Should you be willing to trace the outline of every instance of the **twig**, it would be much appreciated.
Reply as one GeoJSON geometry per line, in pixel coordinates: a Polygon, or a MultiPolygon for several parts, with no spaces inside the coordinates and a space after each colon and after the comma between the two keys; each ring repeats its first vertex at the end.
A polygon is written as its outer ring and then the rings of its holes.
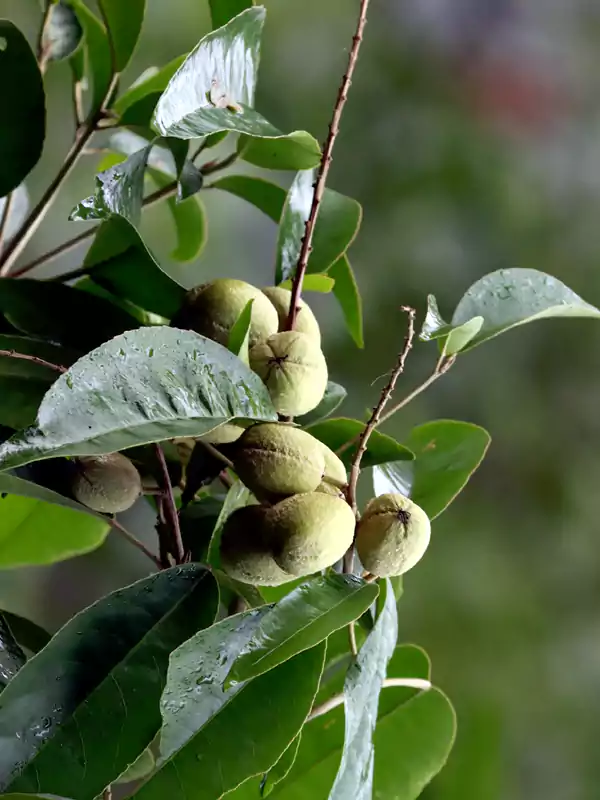
{"type": "Polygon", "coordinates": [[[0,357],[7,357],[32,362],[60,373],[64,373],[68,370],[66,367],[52,363],[33,355],[20,353],[14,350],[0,350],[0,357]]]}
{"type": "Polygon", "coordinates": [[[367,18],[369,0],[361,0],[360,8],[357,26],[349,56],[347,69],[339,89],[336,101],[315,184],[310,212],[305,225],[305,230],[293,282],[289,314],[285,329],[293,330],[296,320],[303,281],[312,247],[312,243],[315,226],[331,163],[333,150],[338,133],[343,110],[347,99],[362,40],[367,18]]]}
{"type": "Polygon", "coordinates": [[[0,256],[3,246],[4,238],[11,212],[11,209],[14,198],[14,192],[10,192],[5,198],[4,206],[0,218],[0,256]]]}
{"type": "Polygon", "coordinates": [[[229,459],[215,447],[210,443],[203,440],[199,438],[196,442],[204,448],[216,459],[220,461],[224,464],[229,468],[233,468],[233,462],[229,459]]]}
{"type": "Polygon", "coordinates": [[[358,653],[358,649],[355,630],[353,621],[348,626],[348,633],[350,649],[353,657],[356,657],[358,653]]]}
{"type": "Polygon", "coordinates": [[[170,479],[164,453],[160,444],[155,444],[155,450],[159,464],[162,481],[162,503],[165,520],[170,530],[173,539],[173,543],[175,551],[172,554],[179,565],[185,562],[185,553],[183,545],[178,515],[170,479]]]}
{"type": "Polygon", "coordinates": [[[50,18],[53,3],[52,0],[47,0],[38,36],[37,51],[38,66],[43,77],[48,63],[48,53],[44,50],[43,43],[44,37],[50,18]]]}
{"type": "Polygon", "coordinates": [[[230,166],[239,158],[239,152],[233,152],[228,156],[221,160],[217,160],[208,162],[201,167],[200,172],[204,175],[209,175],[222,170],[230,166]]]}
{"type": "MultiPolygon", "coordinates": [[[[415,678],[387,678],[382,683],[382,688],[401,687],[412,688],[424,691],[429,691],[432,687],[431,682],[425,679],[415,678]]],[[[306,721],[311,721],[329,712],[344,703],[344,694],[339,694],[332,697],[320,705],[312,709],[306,721]]]]}
{"type": "Polygon", "coordinates": [[[110,785],[104,790],[104,791],[102,795],[102,800],[112,800],[113,795],[112,794],[112,789],[110,785]]]}
{"type": "Polygon", "coordinates": [[[134,546],[146,555],[155,565],[158,569],[162,569],[164,567],[158,557],[154,555],[151,551],[116,519],[111,517],[103,517],[109,524],[134,546]]]}

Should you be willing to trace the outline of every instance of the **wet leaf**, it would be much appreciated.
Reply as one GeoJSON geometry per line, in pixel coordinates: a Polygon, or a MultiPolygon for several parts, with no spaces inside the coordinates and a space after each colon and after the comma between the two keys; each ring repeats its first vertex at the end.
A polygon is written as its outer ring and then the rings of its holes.
{"type": "Polygon", "coordinates": [[[120,116],[120,123],[124,125],[149,126],[158,99],[172,77],[187,57],[183,55],[174,59],[166,65],[145,79],[136,81],[133,85],[116,100],[111,110],[120,116]]]}
{"type": "Polygon", "coordinates": [[[108,27],[114,53],[116,71],[121,72],[128,63],[132,56],[140,34],[144,17],[146,0],[109,0],[98,0],[103,11],[108,27]]]}
{"type": "Polygon", "coordinates": [[[358,348],[364,348],[362,301],[353,271],[346,255],[344,255],[329,268],[328,275],[335,280],[333,292],[341,307],[344,317],[347,329],[358,348]]]}
{"type": "Polygon", "coordinates": [[[2,612],[0,612],[0,694],[8,683],[26,663],[26,657],[16,640],[2,612]]]}
{"type": "Polygon", "coordinates": [[[0,610],[0,614],[8,625],[14,637],[20,646],[32,653],[36,653],[48,644],[51,638],[50,634],[37,624],[21,616],[5,610],[0,610]]]}
{"type": "MultiPolygon", "coordinates": [[[[354,443],[338,454],[348,468],[357,452],[358,438],[364,429],[365,423],[353,419],[343,418],[331,418],[311,425],[307,429],[311,434],[324,443],[335,452],[339,450],[349,442],[354,441],[354,443]]],[[[368,443],[368,447],[361,462],[363,467],[372,466],[393,461],[411,461],[415,455],[406,447],[398,443],[391,437],[376,430],[370,438],[368,443]]]]}

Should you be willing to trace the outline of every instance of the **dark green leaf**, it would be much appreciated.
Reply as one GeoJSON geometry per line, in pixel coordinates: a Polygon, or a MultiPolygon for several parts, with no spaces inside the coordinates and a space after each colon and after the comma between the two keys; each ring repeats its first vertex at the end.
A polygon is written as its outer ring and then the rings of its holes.
{"type": "Polygon", "coordinates": [[[240,314],[229,334],[228,343],[228,349],[242,360],[245,364],[249,364],[249,336],[251,321],[252,309],[254,301],[250,300],[240,314]]]}
{"type": "Polygon", "coordinates": [[[378,594],[378,586],[372,583],[366,583],[359,578],[348,575],[329,574],[306,581],[286,596],[263,616],[256,631],[235,662],[227,678],[226,685],[246,681],[272,669],[296,654],[312,647],[324,640],[333,632],[356,620],[375,600],[378,594]]]}
{"type": "Polygon", "coordinates": [[[155,758],[151,749],[147,747],[130,766],[123,772],[121,776],[112,783],[117,784],[123,784],[141,780],[150,774],[153,770],[155,766],[155,758]]]}
{"type": "MultiPolygon", "coordinates": [[[[10,194],[10,207],[4,231],[4,241],[7,242],[14,237],[15,234],[20,228],[27,216],[30,204],[29,194],[25,185],[22,183],[10,194]]],[[[5,204],[8,200],[8,197],[0,198],[0,219],[4,212],[5,204]]]]}
{"type": "Polygon", "coordinates": [[[286,137],[277,139],[269,138],[265,139],[246,136],[240,136],[238,143],[238,151],[243,160],[261,168],[277,170],[302,170],[311,169],[319,165],[321,157],[321,152],[319,144],[315,138],[305,131],[296,131],[289,133],[286,137]]]}
{"type": "Polygon", "coordinates": [[[319,405],[311,412],[296,419],[296,422],[303,427],[307,427],[323,420],[330,416],[344,401],[347,396],[347,392],[344,387],[334,382],[329,381],[327,385],[325,393],[319,405]]]}
{"type": "Polygon", "coordinates": [[[329,270],[328,275],[335,280],[333,292],[341,307],[349,333],[356,344],[360,348],[364,348],[362,302],[354,274],[348,259],[344,254],[329,270]]]}
{"type": "Polygon", "coordinates": [[[263,599],[263,603],[273,604],[278,602],[293,591],[308,579],[305,577],[300,577],[278,586],[260,586],[260,593],[263,599]]]}
{"type": "Polygon", "coordinates": [[[158,99],[166,87],[169,81],[185,60],[186,56],[184,55],[176,58],[147,78],[137,81],[120,97],[113,104],[112,110],[120,116],[120,124],[125,125],[132,125],[149,126],[158,99]]]}
{"type": "Polygon", "coordinates": [[[142,0],[105,0],[99,0],[108,28],[114,54],[116,72],[121,72],[129,62],[139,38],[144,17],[146,1],[142,0]]]}
{"type": "Polygon", "coordinates": [[[411,432],[406,444],[415,455],[415,460],[409,464],[405,462],[393,463],[375,467],[373,475],[375,495],[391,492],[397,492],[411,497],[432,519],[441,514],[462,490],[483,459],[490,443],[490,435],[482,428],[471,423],[449,420],[437,420],[415,427],[411,432]]]}
{"type": "Polygon", "coordinates": [[[211,188],[217,188],[235,195],[252,204],[278,224],[285,202],[286,192],[282,187],[261,178],[244,175],[231,175],[218,179],[211,184],[211,188]]]}
{"type": "Polygon", "coordinates": [[[48,644],[51,638],[50,634],[37,624],[21,616],[8,611],[2,610],[0,614],[8,625],[16,641],[24,648],[30,652],[35,654],[48,644]]]}
{"type": "MultiPolygon", "coordinates": [[[[325,421],[310,425],[307,429],[310,433],[334,451],[338,451],[349,442],[354,442],[338,455],[349,468],[357,451],[358,443],[358,438],[364,429],[365,423],[353,419],[343,418],[333,418],[325,421]]],[[[398,443],[391,437],[375,430],[368,442],[368,447],[362,460],[363,467],[372,466],[392,461],[411,461],[415,455],[406,447],[398,443]]]]}
{"type": "MultiPolygon", "coordinates": [[[[362,209],[359,203],[353,199],[328,189],[324,193],[318,216],[313,239],[313,249],[308,262],[308,273],[319,273],[327,271],[346,251],[356,236],[362,219],[362,209]]],[[[314,178],[312,169],[298,172],[288,193],[280,224],[277,250],[276,283],[293,277],[299,257],[306,221],[309,215],[314,191],[313,186],[314,178]]]]}
{"type": "Polygon", "coordinates": [[[80,44],[83,34],[81,25],[73,9],[66,3],[60,1],[51,6],[42,36],[42,52],[45,59],[49,61],[56,61],[71,57],[80,44]]]}
{"type": "Polygon", "coordinates": [[[220,544],[222,531],[228,517],[236,510],[247,505],[251,496],[249,491],[241,481],[236,480],[228,491],[220,513],[214,528],[209,547],[208,563],[214,567],[219,568],[221,563],[220,560],[220,544]]]}
{"type": "Polygon", "coordinates": [[[179,203],[194,195],[202,189],[204,180],[202,172],[196,167],[192,161],[186,160],[180,173],[179,178],[177,198],[179,203]]]}
{"type": "Polygon", "coordinates": [[[0,612],[0,692],[25,664],[27,659],[16,640],[2,612],[0,612]]]}
{"type": "Polygon", "coordinates": [[[35,791],[92,800],[127,768],[152,741],[160,727],[159,699],[165,683],[170,652],[199,630],[211,624],[217,609],[218,597],[216,583],[208,571],[196,564],[166,570],[107,596],[72,619],[37,657],[27,664],[0,697],[0,786],[6,790],[35,791]]]}
{"type": "MultiPolygon", "coordinates": [[[[203,487],[213,482],[223,470],[223,461],[214,455],[213,451],[208,449],[203,442],[197,441],[193,448],[188,462],[185,468],[185,485],[181,497],[181,505],[182,509],[194,500],[195,494],[203,487]]],[[[209,495],[204,500],[211,501],[212,508],[219,508],[214,520],[215,524],[222,505],[218,500],[209,495]]],[[[202,558],[194,558],[193,560],[206,562],[207,556],[206,551],[202,558]]]]}
{"type": "Polygon", "coordinates": [[[264,777],[261,783],[261,791],[263,797],[267,797],[273,791],[274,787],[288,775],[292,768],[297,757],[301,741],[302,733],[301,731],[284,752],[278,761],[264,777]]]}
{"type": "Polygon", "coordinates": [[[198,436],[235,417],[270,420],[277,419],[265,386],[254,373],[224,347],[193,332],[166,327],[140,328],[119,336],[85,356],[57,380],[44,397],[38,415],[37,426],[16,435],[0,446],[0,470],[60,455],[101,454],[180,436],[198,436]]]}
{"type": "MultiPolygon", "coordinates": [[[[187,497],[182,496],[182,508],[180,512],[180,524],[185,550],[191,553],[191,560],[197,562],[208,563],[208,550],[213,533],[223,505],[223,501],[211,495],[207,495],[195,502],[186,503],[187,497]]],[[[209,452],[196,446],[194,450],[209,452]]],[[[190,478],[186,476],[186,489],[190,478]]]]}
{"type": "MultiPolygon", "coordinates": [[[[302,284],[302,291],[305,292],[310,291],[322,293],[329,293],[333,290],[335,283],[333,278],[326,274],[313,274],[309,275],[305,275],[302,284]]],[[[293,281],[291,280],[287,280],[279,284],[282,288],[292,289],[293,281]]]]}
{"type": "Polygon", "coordinates": [[[19,186],[41,157],[45,135],[45,97],[42,77],[35,57],[24,36],[10,20],[0,20],[0,84],[2,88],[2,113],[0,119],[0,198],[19,186]]]}
{"type": "MultiPolygon", "coordinates": [[[[177,237],[177,246],[171,253],[171,257],[180,262],[185,262],[193,260],[200,254],[206,242],[207,235],[206,228],[206,217],[203,203],[195,195],[179,203],[174,196],[167,199],[167,204],[172,216],[177,237]]],[[[150,173],[154,181],[160,188],[164,188],[167,184],[171,183],[172,179],[152,168],[150,173]]]]}
{"type": "Polygon", "coordinates": [[[5,279],[0,282],[0,310],[15,328],[34,337],[45,338],[68,347],[73,347],[81,351],[88,350],[127,330],[138,327],[138,323],[135,318],[104,299],[63,284],[25,279],[5,279]]]}
{"type": "Polygon", "coordinates": [[[220,28],[244,10],[250,8],[254,5],[254,0],[209,0],[213,30],[220,28]]]}
{"type": "Polygon", "coordinates": [[[71,60],[72,65],[76,79],[80,81],[84,72],[87,78],[87,89],[91,92],[91,113],[97,112],[102,106],[107,97],[112,78],[111,53],[107,32],[102,22],[90,11],[82,0],[68,0],[68,5],[73,8],[83,30],[84,40],[85,60],[81,58],[83,51],[81,47],[77,50],[71,60]]]}

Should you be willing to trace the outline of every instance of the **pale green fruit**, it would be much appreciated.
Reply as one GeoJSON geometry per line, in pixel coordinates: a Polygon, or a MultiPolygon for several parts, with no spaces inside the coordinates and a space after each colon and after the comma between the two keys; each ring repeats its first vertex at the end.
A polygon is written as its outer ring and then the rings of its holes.
{"type": "Polygon", "coordinates": [[[79,457],[74,462],[74,474],[71,489],[74,498],[92,510],[102,513],[119,513],[131,508],[142,492],[142,488],[140,474],[129,459],[118,452],[106,455],[79,457]]]}
{"type": "Polygon", "coordinates": [[[339,498],[344,499],[344,494],[342,490],[333,484],[323,480],[318,486],[315,491],[322,493],[328,494],[339,498]]]}
{"type": "MultiPolygon", "coordinates": [[[[312,336],[320,346],[321,340],[321,334],[318,322],[311,309],[305,301],[300,299],[298,305],[299,309],[297,313],[294,326],[294,330],[312,336]]],[[[263,293],[267,296],[274,306],[279,316],[279,330],[284,332],[289,314],[290,305],[292,294],[289,290],[279,287],[267,287],[262,289],[263,293]]]]}
{"type": "Polygon", "coordinates": [[[325,469],[323,477],[324,481],[338,488],[344,487],[348,481],[346,467],[340,458],[328,447],[325,444],[321,443],[324,455],[325,463],[325,469]]]}
{"type": "Polygon", "coordinates": [[[237,441],[244,432],[245,428],[234,423],[225,423],[199,437],[199,440],[215,445],[228,444],[237,441]]]}
{"type": "Polygon", "coordinates": [[[325,468],[325,462],[321,443],[307,432],[284,423],[260,423],[247,429],[239,440],[233,456],[234,469],[245,485],[258,497],[283,496],[314,491],[321,481],[325,468]]]}
{"type": "Polygon", "coordinates": [[[253,347],[249,354],[250,366],[261,378],[268,388],[271,399],[277,412],[285,416],[295,416],[307,413],[316,407],[323,397],[327,384],[328,373],[325,358],[319,346],[313,338],[302,333],[293,331],[274,334],[265,341],[253,347]]]}
{"type": "Polygon", "coordinates": [[[258,506],[247,506],[233,512],[227,520],[222,533],[220,548],[221,567],[231,577],[244,583],[275,586],[291,581],[295,577],[283,571],[274,559],[265,535],[265,508],[258,506]]]}
{"type": "Polygon", "coordinates": [[[286,572],[296,576],[305,576],[328,567],[339,561],[352,544],[355,526],[355,517],[349,505],[341,499],[324,493],[314,492],[294,495],[274,505],[265,512],[266,528],[276,562],[286,572]]]}
{"type": "Polygon", "coordinates": [[[356,546],[359,557],[366,570],[379,577],[400,576],[415,566],[423,556],[429,544],[431,531],[430,521],[426,513],[419,506],[400,493],[382,495],[372,500],[367,506],[357,529],[356,546]]]}
{"type": "Polygon", "coordinates": [[[249,339],[250,346],[264,340],[278,330],[278,315],[273,305],[259,289],[243,281],[232,279],[218,279],[197,287],[189,291],[182,307],[171,322],[172,326],[194,331],[227,346],[230,331],[249,301],[253,301],[249,339]]]}

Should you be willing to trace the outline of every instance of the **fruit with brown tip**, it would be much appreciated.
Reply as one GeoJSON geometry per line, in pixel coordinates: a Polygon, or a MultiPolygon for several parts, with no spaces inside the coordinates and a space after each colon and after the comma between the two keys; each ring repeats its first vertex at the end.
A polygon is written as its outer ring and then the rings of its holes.
{"type": "MultiPolygon", "coordinates": [[[[269,299],[277,311],[279,318],[279,331],[285,331],[289,313],[292,294],[290,290],[279,287],[273,286],[263,288],[262,291],[269,299]]],[[[294,326],[294,330],[312,336],[320,346],[321,340],[321,334],[319,325],[315,316],[310,307],[303,299],[299,299],[297,312],[294,326]]]]}

